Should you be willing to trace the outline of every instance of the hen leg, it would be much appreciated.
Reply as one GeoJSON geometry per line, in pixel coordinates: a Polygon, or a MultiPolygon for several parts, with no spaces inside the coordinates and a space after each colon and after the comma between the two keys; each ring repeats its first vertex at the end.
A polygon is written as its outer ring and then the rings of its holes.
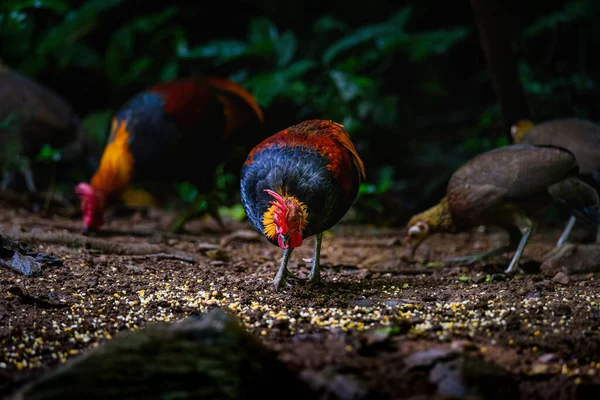
{"type": "Polygon", "coordinates": [[[473,264],[478,261],[483,261],[489,258],[501,255],[504,253],[515,249],[516,245],[510,244],[510,245],[488,251],[486,252],[473,254],[461,257],[451,258],[443,260],[446,262],[455,263],[463,263],[467,265],[473,264]]]}
{"type": "Polygon", "coordinates": [[[516,251],[508,267],[505,271],[505,274],[511,274],[513,270],[519,263],[519,261],[526,246],[533,229],[533,225],[532,221],[528,218],[519,214],[515,219],[515,224],[518,229],[522,235],[516,251]]]}
{"type": "Polygon", "coordinates": [[[455,263],[463,263],[469,265],[479,261],[484,261],[490,258],[501,255],[507,252],[517,249],[522,235],[520,230],[515,226],[508,230],[509,236],[509,244],[505,246],[485,252],[481,253],[477,253],[461,257],[452,258],[443,260],[446,262],[455,263]]]}
{"type": "Polygon", "coordinates": [[[572,216],[570,216],[569,220],[565,228],[556,244],[557,248],[562,246],[567,240],[574,226],[576,221],[576,217],[572,216]]]}
{"type": "Polygon", "coordinates": [[[311,271],[309,277],[309,282],[320,282],[321,278],[320,277],[320,253],[322,241],[323,233],[317,234],[315,248],[312,262],[312,266],[311,271]]]}
{"type": "Polygon", "coordinates": [[[293,274],[287,269],[287,265],[291,254],[293,250],[291,247],[284,250],[283,256],[281,261],[280,266],[275,278],[272,282],[272,284],[275,290],[278,290],[285,285],[289,286],[286,279],[289,278],[295,280],[302,280],[293,274]]]}
{"type": "Polygon", "coordinates": [[[569,220],[565,228],[556,244],[554,248],[545,254],[543,257],[545,259],[551,258],[557,254],[562,250],[564,245],[567,241],[568,237],[570,234],[576,222],[576,217],[570,216],[569,220]]]}

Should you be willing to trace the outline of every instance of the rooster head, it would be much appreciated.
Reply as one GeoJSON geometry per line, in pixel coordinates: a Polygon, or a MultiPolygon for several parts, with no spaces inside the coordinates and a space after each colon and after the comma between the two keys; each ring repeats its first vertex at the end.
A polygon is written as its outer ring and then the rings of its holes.
{"type": "Polygon", "coordinates": [[[277,238],[278,245],[283,249],[294,248],[301,246],[303,238],[303,231],[307,223],[307,207],[294,196],[284,195],[275,192],[269,189],[264,191],[275,199],[270,202],[270,206],[264,214],[263,219],[264,231],[265,235],[271,239],[277,238]]]}
{"type": "Polygon", "coordinates": [[[92,186],[84,182],[78,184],[75,188],[75,192],[81,201],[81,209],[83,216],[85,230],[96,229],[100,228],[104,224],[104,220],[103,216],[104,212],[104,202],[103,198],[92,186]]]}

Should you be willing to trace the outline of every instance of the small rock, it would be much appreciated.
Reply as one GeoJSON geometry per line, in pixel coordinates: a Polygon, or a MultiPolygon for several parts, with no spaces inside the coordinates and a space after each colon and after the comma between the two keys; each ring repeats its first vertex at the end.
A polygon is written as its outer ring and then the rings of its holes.
{"type": "Polygon", "coordinates": [[[39,252],[34,249],[17,242],[11,240],[0,235],[0,265],[4,266],[26,276],[33,276],[41,274],[42,270],[42,266],[59,266],[63,265],[63,261],[59,257],[39,252]]]}
{"type": "Polygon", "coordinates": [[[560,271],[556,273],[552,280],[557,283],[564,285],[568,285],[570,281],[570,279],[568,275],[561,271],[560,271]]]}
{"type": "Polygon", "coordinates": [[[143,274],[145,271],[146,270],[142,267],[130,264],[126,264],[128,265],[123,265],[123,268],[134,274],[143,274]]]}
{"type": "Polygon", "coordinates": [[[416,368],[429,370],[429,381],[437,387],[437,395],[453,398],[461,398],[465,397],[497,400],[519,398],[519,388],[516,380],[503,369],[487,362],[481,358],[447,349],[431,349],[415,353],[405,360],[408,369],[416,368]]]}
{"type": "Polygon", "coordinates": [[[404,360],[406,370],[419,369],[424,368],[428,368],[432,366],[437,362],[443,360],[455,358],[459,356],[459,353],[453,350],[442,348],[435,348],[417,352],[410,355],[404,360]]]}
{"type": "Polygon", "coordinates": [[[451,344],[451,349],[463,352],[474,351],[478,351],[479,347],[474,343],[467,340],[453,340],[451,344]]]}
{"type": "Polygon", "coordinates": [[[529,372],[530,375],[543,375],[548,374],[549,370],[549,366],[544,363],[536,363],[534,364],[533,364],[529,372]]]}
{"type": "Polygon", "coordinates": [[[566,266],[569,273],[580,273],[600,271],[600,246],[595,244],[583,245],[576,245],[571,243],[567,243],[558,251],[545,260],[541,266],[541,270],[547,277],[555,276],[561,266],[566,266]]]}
{"type": "Polygon", "coordinates": [[[301,374],[302,379],[306,381],[315,392],[325,394],[325,397],[313,397],[316,398],[332,398],[342,400],[347,400],[378,399],[383,397],[373,390],[369,388],[365,382],[361,379],[348,371],[336,366],[329,366],[319,371],[309,370],[304,370],[301,374]]]}
{"type": "Polygon", "coordinates": [[[39,275],[42,271],[40,263],[35,261],[33,257],[29,256],[25,256],[15,252],[10,260],[6,261],[2,261],[4,265],[23,275],[28,276],[39,275]]]}
{"type": "Polygon", "coordinates": [[[358,299],[354,300],[349,300],[348,304],[353,307],[355,306],[362,307],[371,307],[375,305],[375,301],[371,299],[358,299]]]}
{"type": "Polygon", "coordinates": [[[557,358],[555,354],[551,353],[546,353],[538,358],[538,361],[541,363],[547,363],[557,361],[557,358]]]}

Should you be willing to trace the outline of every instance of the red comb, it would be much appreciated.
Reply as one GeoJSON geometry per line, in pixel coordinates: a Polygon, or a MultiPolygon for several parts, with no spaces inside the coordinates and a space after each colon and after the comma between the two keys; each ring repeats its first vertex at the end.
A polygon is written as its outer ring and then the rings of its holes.
{"type": "Polygon", "coordinates": [[[75,188],[75,192],[80,199],[88,199],[95,196],[95,192],[93,187],[87,183],[83,182],[78,184],[75,188]]]}

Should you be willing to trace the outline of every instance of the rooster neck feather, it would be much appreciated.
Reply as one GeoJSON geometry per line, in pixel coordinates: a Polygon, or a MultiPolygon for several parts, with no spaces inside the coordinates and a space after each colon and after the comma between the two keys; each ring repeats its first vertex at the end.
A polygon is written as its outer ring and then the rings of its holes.
{"type": "Polygon", "coordinates": [[[128,187],[133,171],[134,159],[128,147],[129,133],[126,126],[126,121],[119,121],[114,118],[111,137],[101,159],[99,168],[91,180],[91,184],[94,189],[105,195],[110,197],[119,195],[128,187]]]}

